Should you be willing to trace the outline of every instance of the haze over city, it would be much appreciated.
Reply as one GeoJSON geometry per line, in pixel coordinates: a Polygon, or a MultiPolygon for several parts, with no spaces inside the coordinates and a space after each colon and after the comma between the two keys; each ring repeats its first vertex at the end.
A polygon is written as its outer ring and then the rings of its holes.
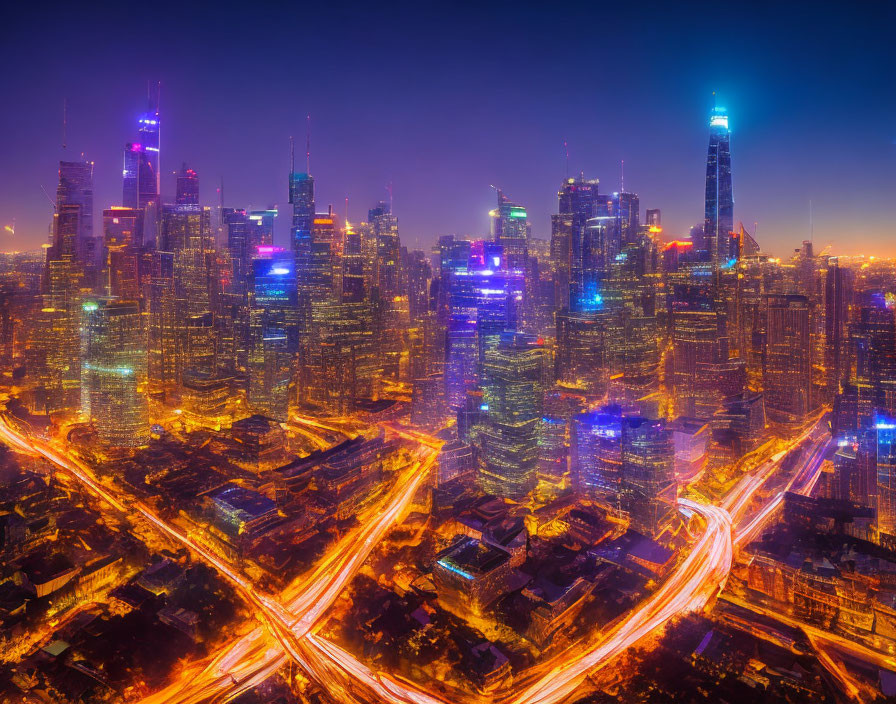
{"type": "MultiPolygon", "coordinates": [[[[350,220],[359,220],[390,183],[407,242],[427,249],[441,233],[478,237],[488,232],[493,183],[528,207],[535,237],[548,238],[557,185],[567,172],[564,142],[568,142],[570,173],[599,179],[605,191],[619,190],[624,159],[625,185],[648,207],[662,208],[667,231],[682,236],[701,219],[702,143],[713,91],[731,115],[736,218],[751,230],[756,222],[768,252],[785,255],[810,234],[809,200],[813,202],[814,238],[819,247],[833,242],[836,252],[894,254],[891,199],[896,185],[896,93],[893,89],[894,60],[888,32],[895,18],[892,4],[879,2],[819,14],[814,3],[760,4],[745,8],[723,3],[614,6],[572,3],[559,7],[512,3],[450,3],[436,7],[404,2],[381,5],[254,4],[250,7],[163,3],[142,14],[117,4],[99,4],[84,12],[61,4],[45,11],[21,2],[7,10],[1,47],[6,108],[0,116],[0,221],[16,223],[17,237],[2,242],[4,249],[35,247],[44,242],[52,211],[40,187],[51,193],[62,142],[63,100],[68,103],[67,154],[94,160],[97,203],[117,201],[122,147],[144,102],[147,82],[161,81],[164,122],[163,191],[173,188],[173,174],[184,160],[203,176],[202,201],[217,205],[219,180],[224,180],[224,206],[285,204],[290,135],[304,147],[306,115],[311,114],[312,167],[318,186],[318,201],[343,214],[347,196],[350,220]]],[[[278,240],[286,241],[288,223],[278,221],[278,240]]]]}

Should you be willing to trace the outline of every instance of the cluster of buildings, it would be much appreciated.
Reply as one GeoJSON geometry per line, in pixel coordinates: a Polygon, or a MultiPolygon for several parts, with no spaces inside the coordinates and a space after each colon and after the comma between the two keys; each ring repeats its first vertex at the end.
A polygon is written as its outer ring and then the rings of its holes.
{"type": "Polygon", "coordinates": [[[704,219],[683,238],[665,236],[659,210],[641,211],[637,193],[606,191],[598,180],[579,176],[562,180],[549,240],[534,237],[526,208],[498,189],[489,239],[441,236],[431,254],[402,247],[397,218],[386,201],[371,207],[366,222],[353,225],[315,204],[313,176],[292,168],[287,179],[291,218],[288,247],[274,244],[274,224],[281,212],[202,205],[199,174],[185,166],[178,171],[173,202],[161,193],[159,137],[162,120],[154,96],[125,149],[121,204],[102,209],[102,227],[94,227],[93,162],[61,161],[51,240],[42,263],[21,256],[5,271],[0,295],[6,369],[16,378],[31,412],[89,421],[100,446],[112,448],[144,447],[154,425],[178,413],[182,422],[217,430],[253,412],[282,423],[296,407],[330,415],[361,413],[383,400],[394,400],[415,425],[433,432],[455,424],[454,441],[472,448],[474,478],[483,491],[521,502],[534,491],[576,490],[630,512],[641,530],[655,535],[665,522],[676,483],[709,467],[732,464],[773,435],[788,435],[826,405],[836,406],[837,430],[856,453],[855,461],[840,457],[841,487],[853,500],[879,509],[881,534],[895,532],[896,508],[887,462],[894,372],[892,274],[886,264],[818,255],[809,240],[787,261],[767,256],[734,216],[728,113],[717,106],[710,115],[704,219]]]}
{"type": "MultiPolygon", "coordinates": [[[[775,438],[790,438],[829,412],[837,451],[819,486],[822,508],[788,496],[786,510],[847,525],[850,537],[887,550],[896,544],[896,271],[890,262],[829,256],[807,241],[787,259],[768,256],[735,217],[728,114],[717,106],[710,115],[704,218],[683,237],[668,237],[658,209],[642,211],[637,193],[609,190],[583,174],[562,180],[548,238],[535,237],[526,207],[497,188],[489,237],[441,236],[430,253],[405,248],[390,202],[379,202],[356,225],[317,205],[310,165],[288,172],[289,239],[280,247],[274,234],[280,211],[203,205],[199,174],[185,164],[178,172],[173,200],[161,191],[159,100],[153,94],[125,151],[121,203],[102,208],[102,226],[95,222],[92,161],[61,161],[50,241],[41,254],[4,255],[0,261],[0,369],[20,415],[66,433],[74,449],[215,552],[279,587],[306,567],[375,500],[412,454],[378,423],[401,419],[441,440],[436,470],[412,506],[436,519],[420,528],[406,570],[368,590],[353,608],[369,644],[379,642],[383,628],[416,639],[400,652],[410,675],[426,653],[453,652],[481,694],[489,693],[532,653],[560,649],[581,635],[581,623],[613,620],[672,567],[687,533],[677,502],[679,488],[707,472],[724,474],[775,438]],[[360,421],[368,431],[309,450],[294,422],[305,417],[360,421]],[[514,645],[481,635],[501,629],[516,636],[514,645]]],[[[896,628],[891,563],[867,553],[821,551],[778,543],[752,548],[742,585],[801,617],[879,648],[891,646],[896,628]]],[[[0,517],[0,544],[14,568],[4,583],[0,616],[14,624],[22,604],[56,594],[55,609],[69,608],[96,590],[127,579],[115,598],[133,610],[150,601],[160,621],[195,639],[198,615],[182,602],[159,597],[157,586],[183,567],[166,557],[148,567],[105,553],[81,566],[65,555],[32,550],[54,530],[11,506],[0,517]]]]}

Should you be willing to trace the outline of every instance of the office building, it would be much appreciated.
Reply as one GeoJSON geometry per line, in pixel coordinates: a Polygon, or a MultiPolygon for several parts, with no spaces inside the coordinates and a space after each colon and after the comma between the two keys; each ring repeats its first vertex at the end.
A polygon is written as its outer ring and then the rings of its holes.
{"type": "Polygon", "coordinates": [[[482,466],[479,479],[483,490],[500,496],[520,500],[535,487],[538,458],[538,427],[542,416],[544,348],[541,341],[533,336],[514,332],[504,332],[495,346],[486,349],[482,383],[484,415],[481,428],[482,466]]]}

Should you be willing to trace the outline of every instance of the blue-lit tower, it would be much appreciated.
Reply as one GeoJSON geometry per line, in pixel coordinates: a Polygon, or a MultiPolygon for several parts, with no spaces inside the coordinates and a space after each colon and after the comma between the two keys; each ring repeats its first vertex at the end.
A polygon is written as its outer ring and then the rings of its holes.
{"type": "Polygon", "coordinates": [[[730,135],[727,109],[716,106],[711,113],[710,124],[710,137],[707,160],[705,206],[704,233],[710,248],[714,265],[719,266],[737,257],[737,238],[730,236],[734,229],[730,144],[730,135]]]}
{"type": "Polygon", "coordinates": [[[123,206],[133,208],[146,208],[153,204],[158,205],[161,190],[160,175],[160,133],[159,84],[154,85],[148,85],[147,110],[138,116],[136,140],[127,144],[124,153],[123,182],[123,206]]]}
{"type": "Polygon", "coordinates": [[[295,263],[292,253],[270,247],[253,260],[253,276],[250,300],[249,384],[248,389],[249,403],[253,410],[278,420],[287,419],[292,359],[295,351],[293,315],[296,310],[297,290],[295,263]]]}
{"type": "Polygon", "coordinates": [[[896,419],[886,416],[880,415],[875,418],[875,425],[877,441],[877,528],[879,535],[888,536],[891,542],[896,536],[896,419]]]}

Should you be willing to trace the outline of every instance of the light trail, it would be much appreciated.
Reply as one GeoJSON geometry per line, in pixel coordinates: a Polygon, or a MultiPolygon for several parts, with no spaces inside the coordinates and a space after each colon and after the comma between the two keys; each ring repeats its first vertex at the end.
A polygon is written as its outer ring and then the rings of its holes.
{"type": "MultiPolygon", "coordinates": [[[[160,518],[140,501],[131,501],[128,506],[95,480],[91,471],[80,460],[62,455],[49,444],[21,436],[9,427],[4,416],[0,428],[0,437],[20,450],[39,454],[80,481],[92,492],[122,514],[137,513],[164,534],[181,543],[217,570],[236,586],[270,628],[285,651],[304,668],[309,668],[307,660],[296,647],[296,642],[304,638],[321,614],[329,607],[384,535],[407,507],[436,460],[434,453],[422,461],[414,462],[397,484],[398,490],[378,519],[363,526],[352,545],[354,550],[331,561],[340,568],[326,578],[313,580],[310,587],[296,596],[287,608],[276,600],[256,592],[254,585],[225,562],[184,533],[160,518]]],[[[275,670],[281,665],[282,654],[265,646],[257,629],[239,641],[232,650],[215,659],[208,669],[220,672],[228,685],[234,682],[233,668],[255,653],[246,678],[255,680],[260,671],[275,670]]],[[[220,682],[197,682],[192,701],[200,701],[220,687],[220,682]]],[[[149,697],[146,701],[171,701],[167,696],[149,697]]]]}
{"type": "MultiPolygon", "coordinates": [[[[145,702],[201,701],[213,696],[235,696],[234,683],[241,692],[254,686],[285,663],[287,653],[315,680],[353,698],[337,680],[344,678],[350,686],[361,686],[382,701],[397,704],[443,704],[447,701],[422,691],[418,686],[397,680],[386,673],[376,673],[341,648],[311,633],[310,629],[337,596],[395,520],[403,513],[436,457],[432,451],[426,459],[414,465],[418,470],[377,521],[363,529],[359,544],[362,548],[335,561],[340,565],[332,580],[314,581],[312,591],[303,591],[288,607],[267,596],[255,595],[251,583],[209,552],[138,504],[134,507],[162,531],[180,541],[216,567],[247,596],[284,650],[277,652],[257,630],[240,640],[231,650],[216,658],[207,669],[222,675],[211,682],[200,676],[188,699],[150,698],[145,702]],[[236,679],[236,668],[246,678],[236,679]]],[[[556,704],[574,692],[581,682],[616,656],[662,626],[677,614],[702,609],[725,585],[733,558],[732,519],[727,509],[680,498],[679,505],[703,516],[707,527],[679,568],[654,594],[608,632],[596,646],[564,660],[531,685],[504,700],[509,704],[556,704]]],[[[759,487],[770,477],[782,456],[781,452],[767,468],[739,483],[725,503],[738,511],[748,504],[759,487]]],[[[79,478],[101,497],[116,500],[84,471],[48,447],[40,447],[25,443],[79,478]]],[[[394,433],[435,449],[438,441],[408,429],[389,426],[394,433]]],[[[9,428],[4,428],[3,436],[17,445],[10,437],[9,428]]]]}
{"type": "Polygon", "coordinates": [[[777,511],[782,506],[786,493],[793,491],[801,495],[810,495],[821,475],[825,456],[830,446],[830,440],[824,441],[819,440],[815,445],[800,470],[795,473],[784,489],[777,493],[774,498],[759,511],[745,526],[739,527],[735,534],[735,545],[745,544],[756,538],[762,531],[768,521],[777,511]]]}

